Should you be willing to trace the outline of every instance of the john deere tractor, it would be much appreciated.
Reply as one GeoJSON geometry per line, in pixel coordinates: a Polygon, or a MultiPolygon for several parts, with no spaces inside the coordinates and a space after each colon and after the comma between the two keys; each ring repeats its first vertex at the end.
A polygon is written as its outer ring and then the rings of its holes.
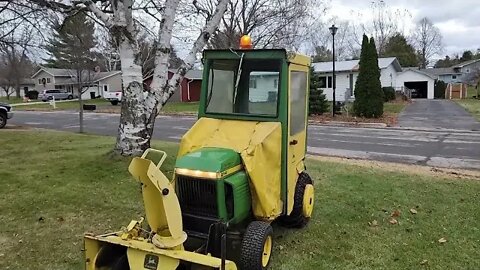
{"type": "Polygon", "coordinates": [[[271,223],[275,221],[284,226],[300,228],[306,225],[312,214],[314,199],[314,189],[312,181],[305,170],[305,165],[309,72],[310,61],[308,57],[278,49],[260,50],[241,49],[237,50],[205,50],[203,54],[204,68],[198,120],[182,138],[176,163],[173,179],[169,179],[159,170],[167,154],[159,150],[149,149],[140,157],[134,158],[129,167],[130,174],[141,183],[147,224],[143,220],[133,221],[120,231],[97,236],[85,235],[86,269],[142,269],[159,270],[182,269],[227,269],[262,270],[267,268],[271,259],[274,241],[271,223]]]}

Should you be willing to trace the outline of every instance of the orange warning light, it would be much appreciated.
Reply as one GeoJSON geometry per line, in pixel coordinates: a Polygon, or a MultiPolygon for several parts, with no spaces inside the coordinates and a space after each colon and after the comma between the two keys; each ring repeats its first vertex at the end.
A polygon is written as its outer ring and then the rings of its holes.
{"type": "Polygon", "coordinates": [[[240,49],[252,49],[253,47],[251,37],[248,35],[243,35],[240,40],[240,49]]]}

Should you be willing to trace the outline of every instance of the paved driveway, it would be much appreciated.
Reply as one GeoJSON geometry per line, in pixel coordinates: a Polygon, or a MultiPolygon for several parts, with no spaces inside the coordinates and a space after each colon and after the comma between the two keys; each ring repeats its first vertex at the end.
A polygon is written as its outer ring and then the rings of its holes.
{"type": "Polygon", "coordinates": [[[419,99],[414,101],[414,103],[408,105],[405,109],[399,116],[399,125],[402,127],[427,128],[435,128],[467,130],[480,131],[480,123],[474,118],[463,108],[453,101],[447,100],[423,100],[419,99]]]}

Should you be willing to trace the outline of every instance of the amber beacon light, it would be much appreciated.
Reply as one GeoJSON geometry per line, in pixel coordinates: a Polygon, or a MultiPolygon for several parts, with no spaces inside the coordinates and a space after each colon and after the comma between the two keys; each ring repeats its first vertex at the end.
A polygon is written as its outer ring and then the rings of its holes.
{"type": "Polygon", "coordinates": [[[240,49],[252,49],[253,47],[251,37],[248,35],[243,35],[240,40],[240,49]]]}

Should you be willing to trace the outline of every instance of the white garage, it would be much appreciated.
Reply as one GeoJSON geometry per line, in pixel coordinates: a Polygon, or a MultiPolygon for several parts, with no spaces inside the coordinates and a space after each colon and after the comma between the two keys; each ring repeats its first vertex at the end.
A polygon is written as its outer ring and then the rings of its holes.
{"type": "Polygon", "coordinates": [[[417,69],[411,68],[404,68],[403,71],[397,74],[396,83],[396,89],[410,89],[412,98],[434,99],[434,91],[435,79],[430,75],[417,69]]]}

